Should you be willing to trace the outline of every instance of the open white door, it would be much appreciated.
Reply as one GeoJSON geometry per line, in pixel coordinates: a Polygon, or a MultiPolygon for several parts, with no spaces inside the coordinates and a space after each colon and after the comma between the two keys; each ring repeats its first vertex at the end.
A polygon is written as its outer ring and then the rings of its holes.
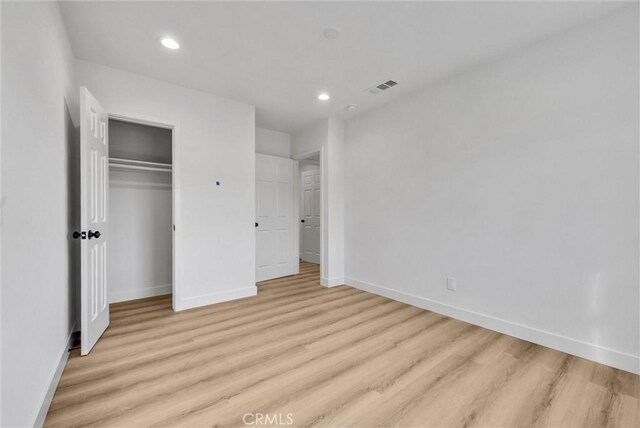
{"type": "Polygon", "coordinates": [[[261,154],[256,154],[256,282],[296,274],[298,266],[297,250],[294,246],[294,237],[297,221],[294,217],[294,208],[295,200],[293,192],[294,178],[294,160],[261,154]]]}
{"type": "Polygon", "coordinates": [[[107,268],[107,244],[108,230],[107,226],[109,165],[108,158],[108,114],[86,88],[80,87],[81,123],[80,160],[81,214],[81,355],[87,355],[109,325],[109,308],[107,302],[106,282],[107,268]]]}
{"type": "Polygon", "coordinates": [[[301,211],[300,254],[301,259],[308,262],[320,264],[320,174],[319,167],[301,172],[301,200],[302,202],[301,211]]]}

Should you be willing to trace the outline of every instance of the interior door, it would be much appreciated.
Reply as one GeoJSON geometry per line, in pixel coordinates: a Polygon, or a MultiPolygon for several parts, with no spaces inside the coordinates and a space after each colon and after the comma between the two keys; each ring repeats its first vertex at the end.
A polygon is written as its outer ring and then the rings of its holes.
{"type": "Polygon", "coordinates": [[[298,271],[297,251],[294,247],[294,234],[297,221],[294,217],[294,207],[295,199],[293,194],[294,174],[294,160],[261,154],[256,154],[256,282],[294,274],[298,271]]]}
{"type": "Polygon", "coordinates": [[[300,256],[303,261],[320,264],[320,175],[319,168],[312,169],[301,172],[301,202],[302,200],[301,213],[300,256]]]}
{"type": "Polygon", "coordinates": [[[81,239],[81,355],[88,354],[109,324],[109,308],[107,302],[107,247],[108,229],[107,225],[109,168],[108,163],[108,115],[88,90],[82,86],[80,90],[81,120],[81,139],[80,143],[81,239]]]}

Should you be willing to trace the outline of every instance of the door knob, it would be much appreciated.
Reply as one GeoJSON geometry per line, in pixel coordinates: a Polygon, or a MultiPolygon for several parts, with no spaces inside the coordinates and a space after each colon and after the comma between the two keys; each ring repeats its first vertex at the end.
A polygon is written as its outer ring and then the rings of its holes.
{"type": "Polygon", "coordinates": [[[305,223],[305,220],[303,219],[302,218],[301,223],[305,223]]]}
{"type": "Polygon", "coordinates": [[[86,239],[86,232],[84,232],[74,231],[72,235],[73,239],[86,239]]]}
{"type": "Polygon", "coordinates": [[[94,231],[89,230],[88,235],[88,239],[92,239],[94,236],[96,239],[99,238],[101,235],[102,234],[98,231],[92,232],[94,231]]]}
{"type": "Polygon", "coordinates": [[[259,223],[257,222],[255,222],[255,227],[258,227],[259,225],[259,223]]]}

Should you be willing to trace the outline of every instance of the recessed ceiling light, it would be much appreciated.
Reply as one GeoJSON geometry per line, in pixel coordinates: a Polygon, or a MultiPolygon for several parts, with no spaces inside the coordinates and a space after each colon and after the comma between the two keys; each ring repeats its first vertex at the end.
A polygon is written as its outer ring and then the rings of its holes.
{"type": "Polygon", "coordinates": [[[167,37],[164,37],[160,39],[160,43],[165,47],[169,49],[174,50],[179,49],[180,45],[177,41],[171,38],[167,37]]]}
{"type": "Polygon", "coordinates": [[[331,26],[326,28],[323,33],[325,37],[326,38],[330,40],[336,39],[340,37],[341,31],[338,27],[331,26]]]}
{"type": "Polygon", "coordinates": [[[325,93],[321,93],[318,95],[318,99],[322,101],[326,101],[330,99],[330,98],[329,94],[325,93]]]}
{"type": "Polygon", "coordinates": [[[355,104],[350,104],[345,107],[346,110],[355,110],[357,107],[357,105],[355,104]]]}

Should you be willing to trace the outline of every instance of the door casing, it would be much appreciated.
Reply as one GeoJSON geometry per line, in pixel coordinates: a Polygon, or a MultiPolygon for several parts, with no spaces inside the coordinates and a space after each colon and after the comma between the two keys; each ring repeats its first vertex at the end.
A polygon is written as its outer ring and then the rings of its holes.
{"type": "Polygon", "coordinates": [[[320,205],[321,200],[320,189],[320,170],[319,165],[314,165],[312,169],[300,172],[298,179],[300,180],[300,189],[298,195],[300,199],[300,219],[301,219],[299,236],[300,248],[300,259],[312,263],[320,264],[320,222],[321,218],[320,205]],[[307,208],[307,197],[309,206],[307,208]]]}
{"type": "MultiPolygon", "coordinates": [[[[327,217],[326,212],[327,207],[325,190],[327,181],[326,166],[326,147],[322,147],[299,153],[291,158],[298,162],[317,155],[319,156],[320,186],[320,267],[321,277],[320,279],[321,285],[328,286],[323,283],[323,278],[327,277],[326,271],[327,267],[328,254],[327,237],[325,233],[327,217]]],[[[299,180],[296,180],[297,189],[296,190],[296,198],[297,196],[296,207],[300,206],[299,200],[301,191],[299,187],[299,180]]],[[[298,229],[297,238],[299,243],[299,227],[298,229]]]]}
{"type": "Polygon", "coordinates": [[[177,302],[180,296],[180,276],[181,268],[180,251],[181,247],[180,234],[181,229],[180,226],[180,193],[180,126],[179,122],[171,119],[161,118],[137,113],[122,111],[115,111],[107,109],[109,118],[120,121],[172,130],[172,222],[173,226],[172,241],[172,308],[175,310],[177,302]]]}

